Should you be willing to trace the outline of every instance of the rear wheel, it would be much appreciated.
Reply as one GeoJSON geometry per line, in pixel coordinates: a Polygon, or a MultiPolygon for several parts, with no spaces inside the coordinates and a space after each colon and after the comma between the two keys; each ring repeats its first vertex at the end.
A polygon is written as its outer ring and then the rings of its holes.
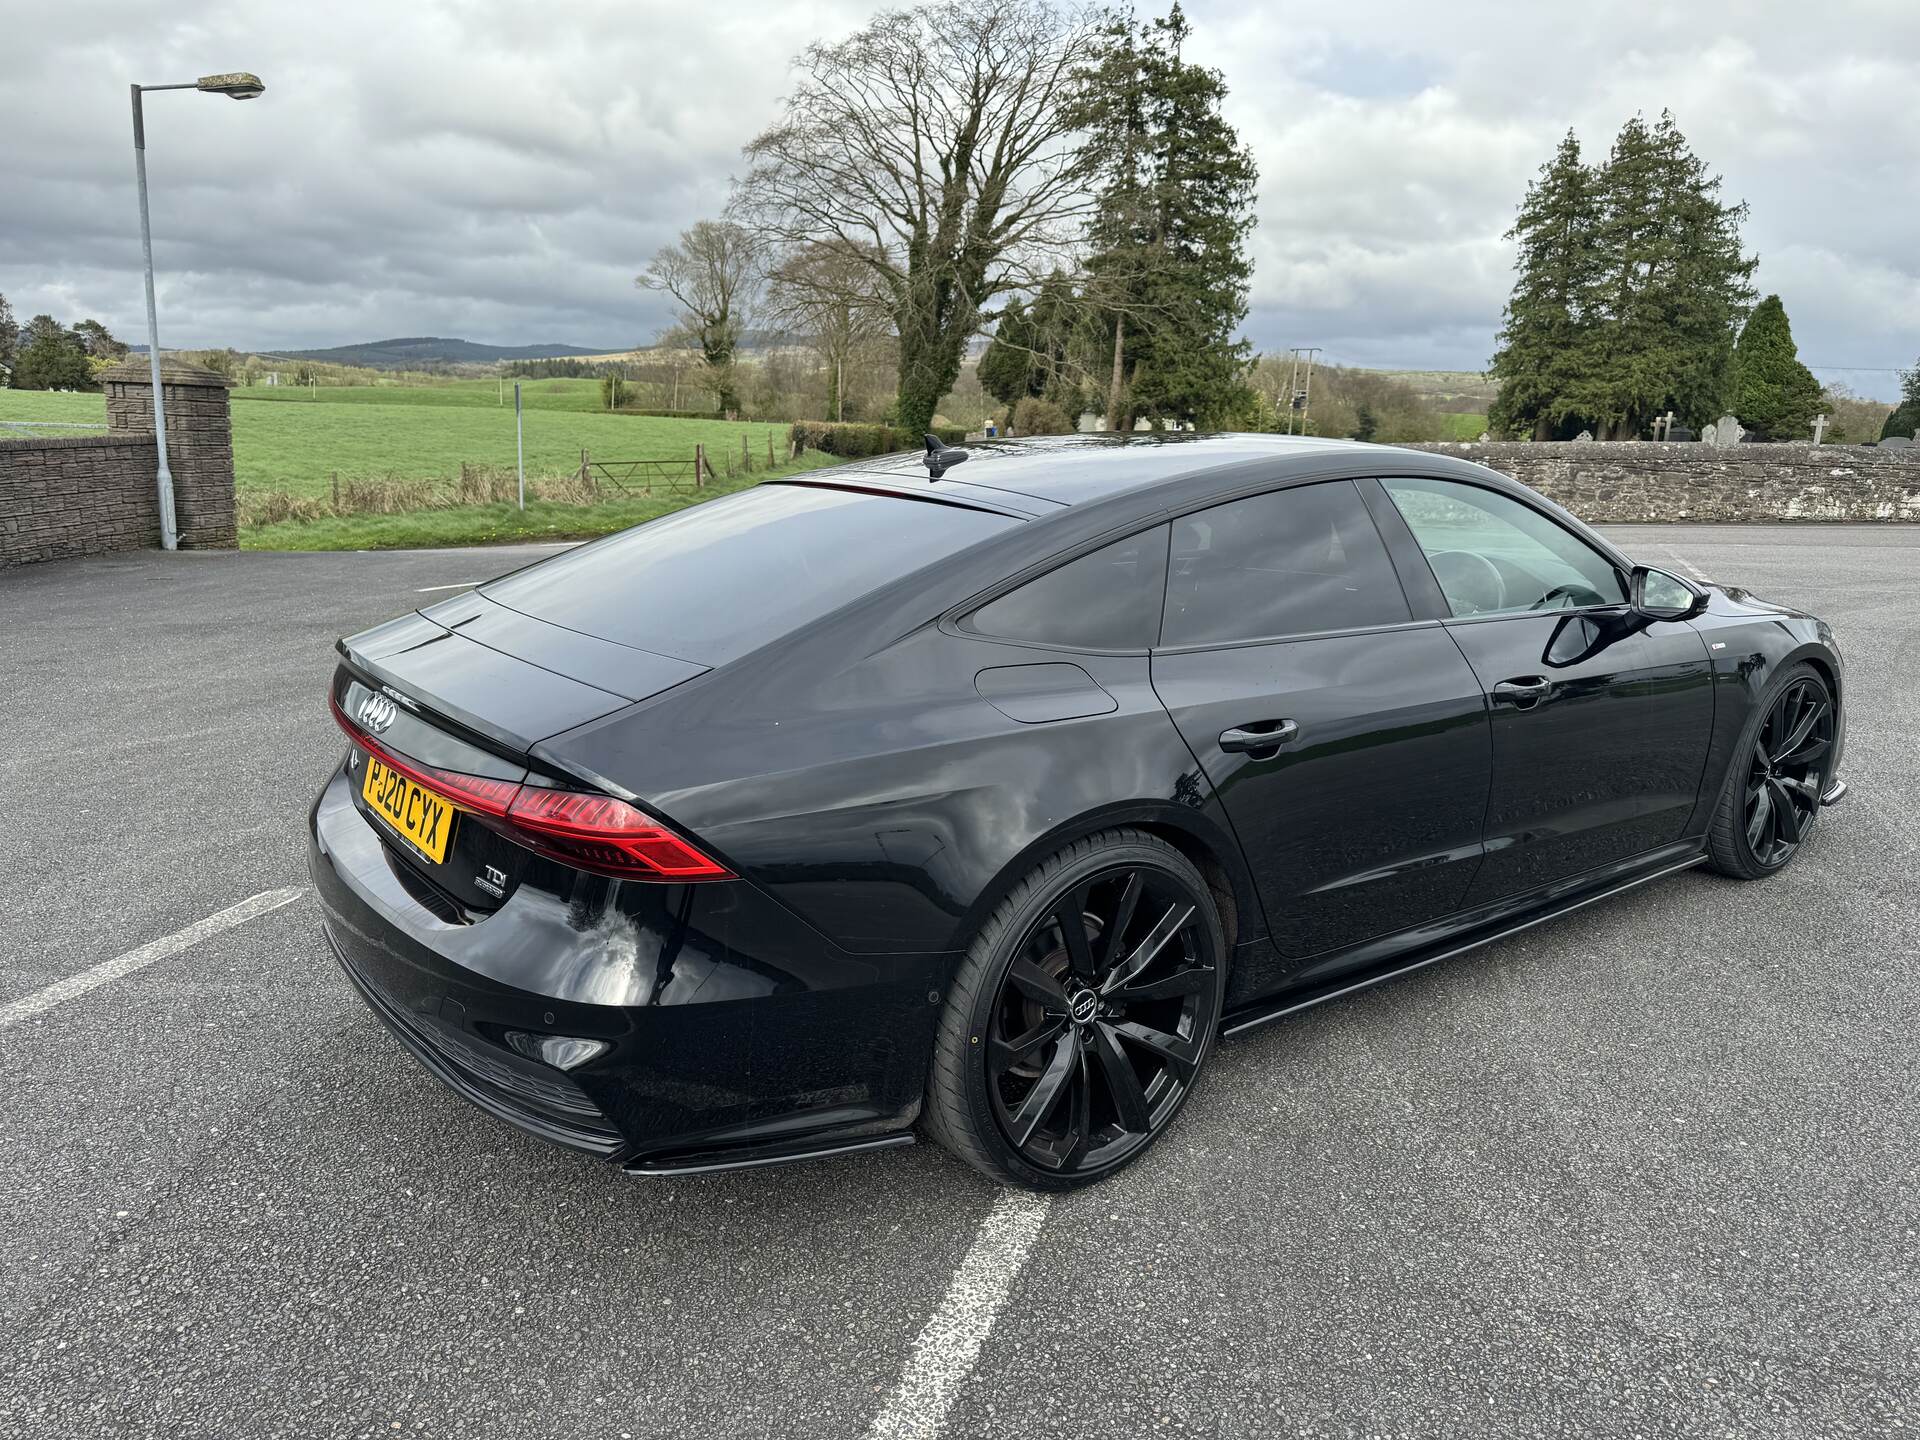
{"type": "Polygon", "coordinates": [[[1777,676],[1747,728],[1730,769],[1709,836],[1709,862],[1717,872],[1741,879],[1759,878],[1785,867],[1815,828],[1832,763],[1835,711],[1831,694],[1821,676],[1809,665],[1797,664],[1777,676]]]}
{"type": "Polygon", "coordinates": [[[1135,1159],[1165,1130],[1189,1094],[1210,1048],[1222,1001],[1225,944],[1217,909],[1202,876],[1178,850],[1143,832],[1119,829],[1078,842],[1046,860],[1011,893],[980,931],[955,977],[937,1039],[924,1122],[933,1139],[992,1178],[1037,1189],[1066,1189],[1092,1183],[1135,1159]]]}

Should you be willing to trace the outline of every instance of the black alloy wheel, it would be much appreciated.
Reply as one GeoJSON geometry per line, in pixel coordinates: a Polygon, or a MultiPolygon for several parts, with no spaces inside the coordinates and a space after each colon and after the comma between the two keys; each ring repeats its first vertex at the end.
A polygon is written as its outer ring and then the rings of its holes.
{"type": "MultiPolygon", "coordinates": [[[[990,953],[970,955],[954,997],[968,1002],[964,1062],[971,1071],[963,1124],[933,1124],[936,1137],[991,1175],[1049,1189],[1089,1183],[1137,1156],[1165,1128],[1186,1098],[1207,1053],[1221,1006],[1224,945],[1214,901],[1198,872],[1179,853],[1151,836],[1124,831],[1091,838],[1054,857],[1017,890],[983,934],[990,953]],[[992,984],[969,984],[974,960],[984,961],[977,978],[992,984]]],[[[941,1094],[943,1046],[937,1056],[932,1110],[954,1097],[941,1094]]]]}
{"type": "Polygon", "coordinates": [[[1742,816],[1747,847],[1758,865],[1775,870],[1790,858],[1817,821],[1833,736],[1834,711],[1825,688],[1818,679],[1808,674],[1791,681],[1774,699],[1749,757],[1742,816]]]}

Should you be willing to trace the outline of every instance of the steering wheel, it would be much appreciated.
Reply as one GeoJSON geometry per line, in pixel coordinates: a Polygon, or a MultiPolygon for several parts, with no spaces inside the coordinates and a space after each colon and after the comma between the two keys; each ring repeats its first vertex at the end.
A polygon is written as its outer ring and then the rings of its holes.
{"type": "Polygon", "coordinates": [[[1555,586],[1527,607],[1531,612],[1548,608],[1550,603],[1558,599],[1565,599],[1573,603],[1568,608],[1583,608],[1588,606],[1605,604],[1604,597],[1584,584],[1569,583],[1555,586]]]}
{"type": "Polygon", "coordinates": [[[1429,564],[1450,606],[1458,613],[1479,613],[1505,608],[1507,601],[1506,583],[1499,569],[1484,556],[1474,552],[1456,551],[1441,551],[1428,555],[1429,564]]]}

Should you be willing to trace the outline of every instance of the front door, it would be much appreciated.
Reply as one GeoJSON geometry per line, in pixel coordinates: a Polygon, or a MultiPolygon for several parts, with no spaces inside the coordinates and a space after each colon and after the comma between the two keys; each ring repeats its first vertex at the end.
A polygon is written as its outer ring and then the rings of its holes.
{"type": "Polygon", "coordinates": [[[1486,859],[1465,900],[1469,908],[1612,864],[1680,839],[1699,795],[1715,706],[1707,646],[1699,633],[1686,622],[1650,622],[1627,609],[1627,580],[1607,557],[1545,513],[1501,492],[1464,482],[1421,478],[1381,481],[1424,554],[1452,613],[1445,626],[1472,666],[1492,717],[1493,782],[1485,826],[1486,859]]]}
{"type": "Polygon", "coordinates": [[[1415,621],[1386,550],[1354,482],[1341,480],[1282,489],[1175,519],[1161,644],[1152,657],[1153,685],[1221,798],[1255,879],[1281,965],[1264,989],[1300,971],[1308,958],[1443,916],[1460,906],[1477,867],[1491,771],[1486,705],[1476,676],[1440,623],[1415,621]]]}

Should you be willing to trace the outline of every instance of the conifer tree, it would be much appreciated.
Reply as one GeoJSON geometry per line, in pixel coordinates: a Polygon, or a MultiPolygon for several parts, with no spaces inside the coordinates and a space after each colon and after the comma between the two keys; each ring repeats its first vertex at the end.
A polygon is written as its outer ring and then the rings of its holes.
{"type": "Polygon", "coordinates": [[[1585,423],[1578,397],[1584,378],[1594,369],[1598,339],[1592,313],[1599,274],[1593,172],[1582,163],[1578,139],[1570,130],[1529,190],[1507,238],[1518,242],[1517,277],[1489,371],[1501,384],[1488,416],[1494,432],[1530,434],[1534,439],[1570,438],[1585,423]]]}
{"type": "Polygon", "coordinates": [[[1745,427],[1770,440],[1810,439],[1811,422],[1823,403],[1819,380],[1799,361],[1786,312],[1778,295],[1769,295],[1752,312],[1734,348],[1730,410],[1745,427]]]}
{"type": "Polygon", "coordinates": [[[1092,248],[1087,291],[1114,345],[1107,389],[1110,427],[1130,428],[1136,416],[1201,424],[1224,415],[1243,400],[1246,345],[1235,337],[1245,314],[1251,264],[1246,255],[1257,174],[1253,159],[1221,112],[1227,90],[1220,73],[1188,62],[1182,52],[1192,30],[1176,0],[1168,14],[1137,33],[1130,15],[1112,24],[1088,93],[1092,97],[1086,122],[1103,165],[1100,204],[1087,233],[1092,248]]]}
{"type": "Polygon", "coordinates": [[[1524,200],[1513,235],[1520,243],[1516,284],[1492,368],[1503,389],[1490,418],[1503,430],[1559,437],[1587,428],[1602,438],[1635,439],[1669,407],[1691,425],[1709,422],[1727,401],[1734,338],[1752,302],[1754,259],[1741,254],[1740,227],[1748,207],[1720,200],[1721,182],[1690,149],[1669,112],[1654,126],[1635,115],[1623,127],[1600,168],[1581,167],[1570,136],[1524,200]]]}

